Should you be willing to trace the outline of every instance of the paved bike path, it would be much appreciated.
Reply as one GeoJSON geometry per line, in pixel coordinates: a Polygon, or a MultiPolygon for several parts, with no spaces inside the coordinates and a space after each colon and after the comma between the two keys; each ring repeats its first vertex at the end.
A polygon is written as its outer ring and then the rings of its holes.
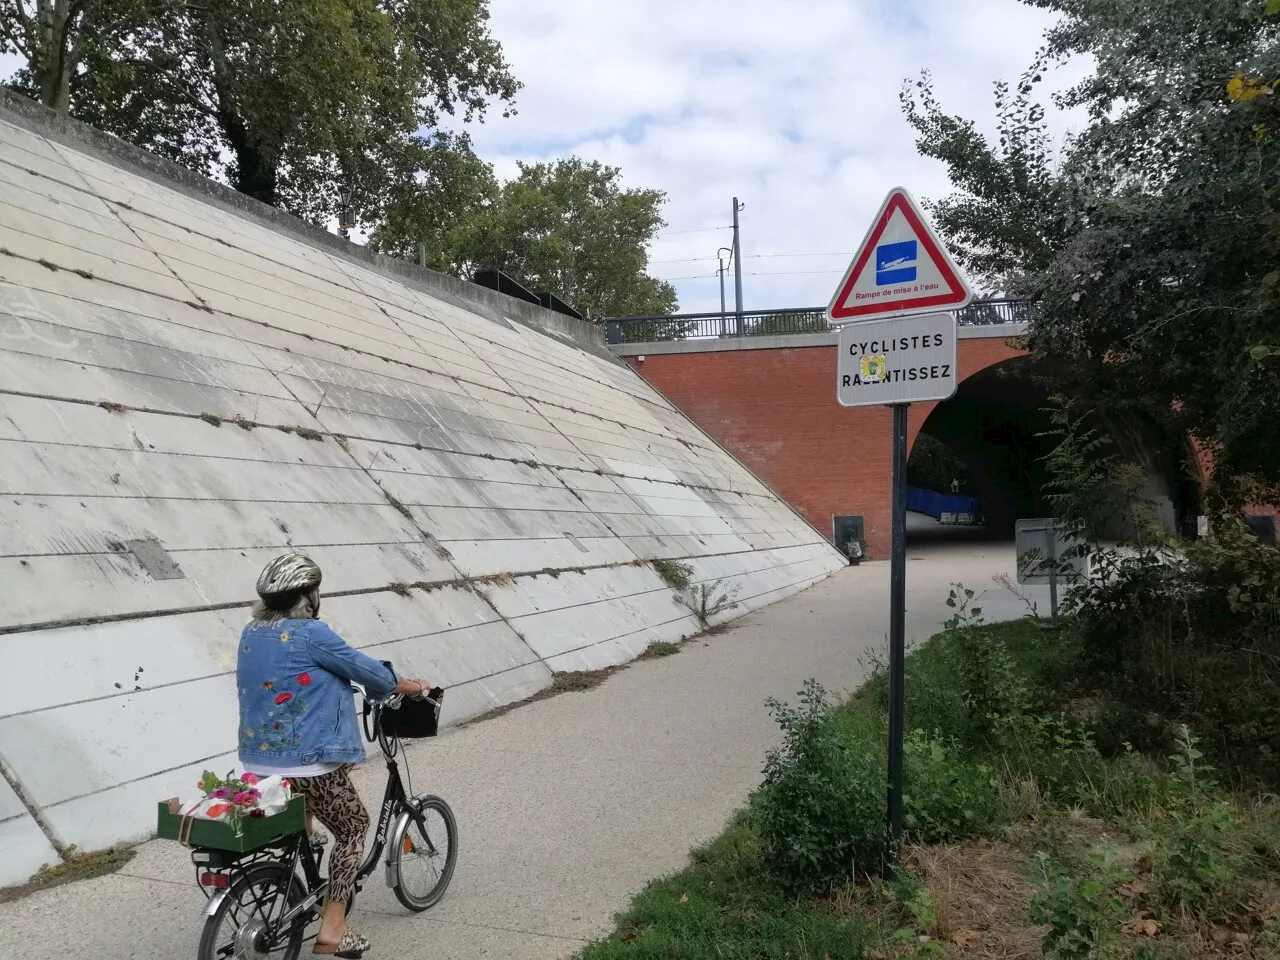
{"type": "MultiPolygon", "coordinates": [[[[369,956],[458,960],[480,957],[543,960],[565,957],[610,928],[611,919],[649,879],[684,866],[690,848],[715,836],[759,780],[763,756],[776,734],[762,702],[769,696],[791,697],[807,677],[816,677],[832,690],[849,691],[867,675],[869,654],[882,648],[887,630],[888,565],[876,563],[848,569],[812,589],[740,619],[728,633],[688,643],[679,655],[635,664],[593,690],[541,701],[407,749],[415,789],[436,792],[450,800],[460,822],[461,850],[456,875],[443,903],[423,915],[408,914],[375,871],[358,900],[352,921],[375,945],[369,956]]],[[[89,957],[99,960],[179,960],[194,958],[204,906],[185,850],[169,841],[151,841],[121,873],[50,890],[0,907],[0,960],[48,960],[89,957]]],[[[947,584],[957,579],[986,592],[982,605],[987,618],[1015,617],[1026,611],[1019,600],[991,582],[994,574],[1014,572],[1012,545],[950,545],[913,549],[908,576],[908,639],[927,637],[946,615],[947,584]]],[[[359,770],[358,783],[371,811],[376,811],[386,778],[382,762],[372,759],[359,770]]]]}

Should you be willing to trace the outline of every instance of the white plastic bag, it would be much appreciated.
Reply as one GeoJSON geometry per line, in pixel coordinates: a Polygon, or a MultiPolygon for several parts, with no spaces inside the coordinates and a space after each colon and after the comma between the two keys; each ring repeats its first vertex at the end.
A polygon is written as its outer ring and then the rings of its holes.
{"type": "Polygon", "coordinates": [[[283,812],[287,808],[289,799],[289,790],[284,784],[284,778],[278,775],[272,775],[261,778],[255,787],[261,794],[258,804],[258,808],[263,810],[265,816],[269,816],[283,812]]]}
{"type": "Polygon", "coordinates": [[[228,800],[202,796],[197,799],[185,802],[182,807],[181,813],[185,817],[227,822],[230,804],[228,800]],[[211,809],[215,811],[216,815],[209,814],[211,809]]]}

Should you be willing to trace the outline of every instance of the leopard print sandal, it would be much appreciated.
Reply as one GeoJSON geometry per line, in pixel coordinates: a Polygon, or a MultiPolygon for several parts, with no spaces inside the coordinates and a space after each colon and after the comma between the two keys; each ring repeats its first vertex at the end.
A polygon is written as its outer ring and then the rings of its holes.
{"type": "Polygon", "coordinates": [[[370,943],[366,938],[355,933],[348,929],[337,944],[321,944],[317,942],[312,949],[314,954],[333,956],[342,960],[361,960],[365,951],[370,949],[370,943]]]}

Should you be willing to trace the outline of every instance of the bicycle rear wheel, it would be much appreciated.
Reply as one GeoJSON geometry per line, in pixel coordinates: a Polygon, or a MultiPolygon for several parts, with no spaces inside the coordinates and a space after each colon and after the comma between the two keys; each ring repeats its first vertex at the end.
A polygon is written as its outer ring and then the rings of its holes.
{"type": "Polygon", "coordinates": [[[292,906],[304,898],[305,892],[299,878],[279,863],[266,863],[253,866],[236,876],[226,896],[205,923],[198,950],[198,960],[295,960],[299,955],[304,937],[305,923],[300,917],[289,930],[280,932],[278,944],[269,942],[268,928],[292,906]]]}
{"type": "Polygon", "coordinates": [[[395,895],[405,907],[416,912],[429,909],[442,898],[451,880],[456,863],[458,848],[458,830],[453,811],[443,799],[433,796],[420,796],[408,801],[422,816],[421,825],[407,814],[402,814],[393,833],[389,853],[395,895]]]}

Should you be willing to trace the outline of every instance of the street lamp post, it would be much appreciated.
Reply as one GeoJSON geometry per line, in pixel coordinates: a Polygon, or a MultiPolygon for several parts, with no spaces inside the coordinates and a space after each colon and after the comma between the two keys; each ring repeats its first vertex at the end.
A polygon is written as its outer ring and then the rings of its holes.
{"type": "Polygon", "coordinates": [[[339,234],[345,239],[349,239],[350,230],[355,227],[355,220],[353,206],[353,189],[348,185],[341,185],[338,189],[340,203],[339,220],[339,234]]]}

